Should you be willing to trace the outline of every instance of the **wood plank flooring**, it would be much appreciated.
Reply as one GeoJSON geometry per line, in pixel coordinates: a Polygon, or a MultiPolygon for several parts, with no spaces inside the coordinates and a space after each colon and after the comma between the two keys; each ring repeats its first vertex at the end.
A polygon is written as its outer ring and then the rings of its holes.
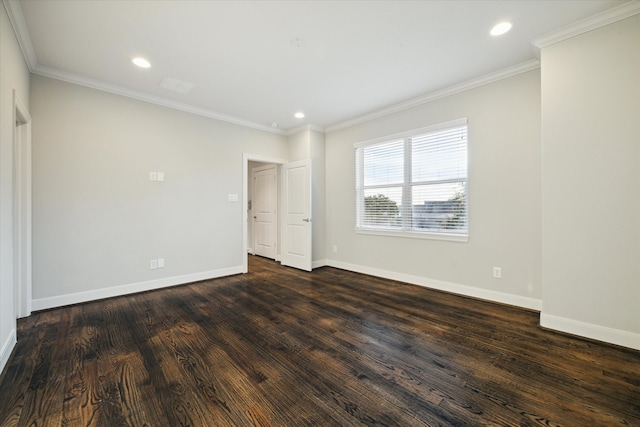
{"type": "Polygon", "coordinates": [[[0,426],[456,426],[495,425],[520,426],[640,426],[640,352],[558,334],[538,328],[538,313],[326,267],[308,273],[286,268],[263,258],[250,257],[250,273],[41,312],[19,321],[18,344],[0,380],[0,426]]]}

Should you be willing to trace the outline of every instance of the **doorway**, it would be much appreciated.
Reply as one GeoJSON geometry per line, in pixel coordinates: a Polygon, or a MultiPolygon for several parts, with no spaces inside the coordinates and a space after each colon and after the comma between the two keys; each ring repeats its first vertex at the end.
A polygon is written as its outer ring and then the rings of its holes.
{"type": "Polygon", "coordinates": [[[250,253],[270,259],[276,260],[279,246],[277,242],[279,233],[278,208],[278,190],[279,184],[276,164],[264,164],[251,162],[251,174],[249,187],[248,216],[250,253]]]}
{"type": "Polygon", "coordinates": [[[311,160],[307,159],[293,162],[245,153],[243,159],[243,242],[242,246],[243,274],[248,272],[248,251],[250,239],[249,226],[253,224],[253,216],[249,205],[252,183],[250,170],[270,163],[276,165],[276,187],[279,195],[276,209],[284,214],[275,216],[281,224],[276,234],[276,261],[280,261],[284,265],[308,271],[312,271],[312,256],[311,181],[311,160]]]}
{"type": "MultiPolygon", "coordinates": [[[[271,167],[275,168],[276,180],[275,190],[276,190],[276,208],[275,222],[279,223],[280,201],[279,195],[281,190],[280,179],[282,165],[288,162],[288,160],[259,155],[246,153],[243,156],[243,220],[243,272],[248,273],[248,258],[249,252],[256,254],[254,218],[254,208],[255,198],[253,194],[254,190],[253,173],[253,169],[259,170],[265,167],[267,168],[271,167]]],[[[280,234],[280,228],[277,226],[275,237],[275,253],[272,259],[279,260],[280,234]]]]}

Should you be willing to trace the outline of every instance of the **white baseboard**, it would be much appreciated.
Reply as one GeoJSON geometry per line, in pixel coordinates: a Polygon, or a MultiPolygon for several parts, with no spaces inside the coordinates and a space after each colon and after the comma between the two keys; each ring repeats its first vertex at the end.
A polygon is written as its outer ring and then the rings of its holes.
{"type": "Polygon", "coordinates": [[[491,301],[525,308],[533,310],[540,311],[542,306],[542,301],[538,299],[495,291],[464,285],[411,275],[359,265],[332,260],[327,260],[326,265],[338,268],[388,279],[400,281],[412,284],[462,295],[491,301]]]}
{"type": "Polygon", "coordinates": [[[540,316],[540,326],[545,328],[600,341],[631,348],[636,350],[640,350],[640,334],[593,324],[553,315],[547,314],[543,312],[540,316]]]}
{"type": "Polygon", "coordinates": [[[32,300],[32,308],[34,311],[47,309],[90,301],[163,288],[178,285],[221,277],[237,274],[241,274],[243,270],[243,266],[237,266],[228,268],[159,279],[148,281],[99,289],[75,293],[37,299],[32,300]]]}
{"type": "Polygon", "coordinates": [[[318,268],[321,267],[326,266],[328,265],[328,261],[325,259],[320,260],[312,261],[312,269],[318,268]]]}
{"type": "Polygon", "coordinates": [[[17,338],[16,329],[12,329],[9,335],[3,344],[0,350],[0,374],[2,374],[12,352],[17,342],[17,338]]]}

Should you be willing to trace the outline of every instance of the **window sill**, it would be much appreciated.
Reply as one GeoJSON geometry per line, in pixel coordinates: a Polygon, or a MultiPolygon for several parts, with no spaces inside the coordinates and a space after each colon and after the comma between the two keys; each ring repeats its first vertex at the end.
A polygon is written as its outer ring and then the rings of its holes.
{"type": "Polygon", "coordinates": [[[355,230],[357,234],[362,234],[384,236],[412,238],[456,242],[465,243],[470,239],[468,235],[453,234],[430,232],[393,231],[371,228],[356,228],[355,230]]]}

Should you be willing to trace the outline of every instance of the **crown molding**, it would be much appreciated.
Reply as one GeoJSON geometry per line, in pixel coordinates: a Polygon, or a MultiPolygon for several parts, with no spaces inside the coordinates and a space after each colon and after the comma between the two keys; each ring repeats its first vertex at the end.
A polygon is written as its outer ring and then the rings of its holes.
{"type": "Polygon", "coordinates": [[[295,134],[305,131],[314,131],[322,133],[325,133],[325,128],[321,126],[313,124],[307,124],[305,125],[299,126],[291,128],[286,129],[284,133],[285,133],[286,136],[296,135],[295,134]]]}
{"type": "Polygon", "coordinates": [[[534,40],[532,44],[539,49],[543,48],[562,41],[587,32],[610,24],[640,13],[640,1],[634,0],[595,15],[576,22],[575,23],[539,37],[534,40]]]}
{"type": "Polygon", "coordinates": [[[390,115],[440,99],[505,79],[530,71],[540,68],[540,63],[536,58],[523,63],[492,73],[457,84],[441,90],[436,91],[396,104],[359,116],[349,120],[332,125],[326,128],[326,133],[332,132],[346,128],[378,118],[390,115]]]}
{"type": "MultiPolygon", "coordinates": [[[[541,63],[535,59],[489,74],[368,113],[324,128],[313,124],[287,129],[280,129],[220,113],[206,109],[133,90],[44,66],[38,64],[19,0],[2,0],[27,65],[31,73],[115,94],[157,105],[274,134],[289,136],[306,129],[327,133],[333,132],[371,120],[389,115],[459,93],[539,68],[541,63]]],[[[581,21],[535,39],[532,44],[539,49],[640,13],[640,1],[633,0],[581,21]]]]}
{"type": "Polygon", "coordinates": [[[20,4],[18,0],[2,0],[28,66],[31,73],[106,92],[173,109],[242,126],[280,135],[290,136],[306,129],[326,133],[334,131],[410,108],[522,73],[539,68],[539,61],[533,60],[438,91],[378,110],[337,124],[326,128],[314,124],[310,124],[284,130],[234,117],[206,109],[137,91],[44,66],[38,64],[20,4]]]}
{"type": "Polygon", "coordinates": [[[18,0],[1,0],[4,6],[22,52],[30,72],[36,67],[37,61],[34,49],[24,17],[22,9],[18,0]]]}
{"type": "Polygon", "coordinates": [[[315,124],[309,124],[308,126],[309,130],[318,132],[323,133],[327,132],[326,131],[325,127],[320,126],[315,124]]]}
{"type": "Polygon", "coordinates": [[[114,94],[176,110],[230,123],[241,126],[284,136],[286,131],[202,108],[133,90],[124,87],[103,82],[38,64],[35,52],[24,17],[22,9],[18,0],[2,0],[22,52],[30,72],[34,74],[114,94]]]}
{"type": "Polygon", "coordinates": [[[285,135],[285,131],[279,129],[220,113],[207,109],[157,96],[92,79],[75,74],[44,66],[37,65],[33,68],[32,73],[38,75],[114,94],[176,110],[200,116],[230,123],[237,125],[280,135],[285,135]]]}

